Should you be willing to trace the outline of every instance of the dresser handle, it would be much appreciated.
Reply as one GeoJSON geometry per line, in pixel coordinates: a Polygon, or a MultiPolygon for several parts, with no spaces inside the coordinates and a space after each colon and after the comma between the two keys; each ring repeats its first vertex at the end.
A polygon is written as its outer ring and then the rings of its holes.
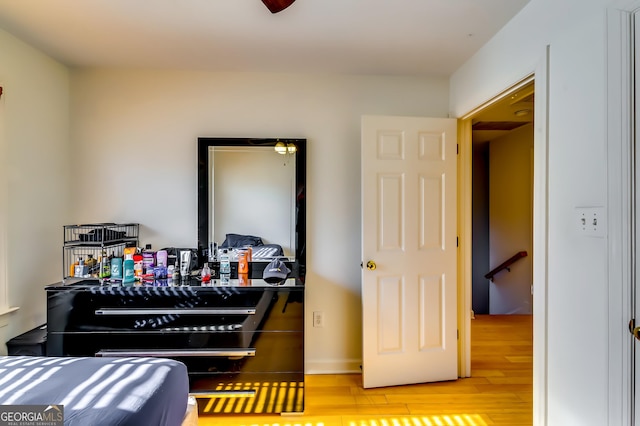
{"type": "Polygon", "coordinates": [[[256,348],[249,348],[247,349],[229,349],[193,350],[171,350],[173,349],[164,350],[101,350],[95,353],[95,357],[182,357],[226,357],[249,356],[256,356],[256,348]]]}
{"type": "Polygon", "coordinates": [[[103,308],[95,310],[95,315],[109,315],[113,316],[132,315],[255,315],[257,309],[253,308],[205,309],[173,308],[161,309],[147,308],[133,309],[111,308],[103,308]]]}
{"type": "Polygon", "coordinates": [[[254,397],[256,394],[256,390],[227,390],[223,391],[193,391],[189,392],[189,395],[198,398],[208,398],[231,397],[254,397]]]}

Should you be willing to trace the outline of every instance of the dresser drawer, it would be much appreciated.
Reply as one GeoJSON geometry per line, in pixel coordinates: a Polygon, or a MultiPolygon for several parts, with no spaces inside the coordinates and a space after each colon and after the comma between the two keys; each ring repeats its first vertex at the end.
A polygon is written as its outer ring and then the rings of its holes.
{"type": "Polygon", "coordinates": [[[190,374],[190,393],[196,397],[198,402],[199,412],[205,415],[230,414],[268,413],[304,412],[304,372],[295,373],[239,373],[206,375],[190,374]]]}
{"type": "MultiPolygon", "coordinates": [[[[286,307],[292,297],[289,291],[270,290],[241,293],[235,293],[230,290],[204,294],[188,290],[172,289],[163,289],[156,292],[152,289],[128,290],[98,289],[93,292],[82,292],[64,295],[73,299],[63,303],[54,303],[50,300],[48,312],[49,332],[84,331],[96,330],[101,331],[116,331],[120,330],[139,331],[151,330],[170,331],[183,331],[197,328],[212,331],[253,331],[260,328],[274,316],[279,318],[277,328],[284,330],[304,330],[303,318],[296,313],[296,309],[278,309],[272,312],[276,305],[286,307]]],[[[50,297],[61,297],[59,294],[50,297]]]]}
{"type": "Polygon", "coordinates": [[[248,371],[246,372],[261,371],[269,372],[278,371],[303,371],[303,332],[222,332],[218,333],[200,332],[186,333],[182,332],[160,333],[149,332],[143,333],[94,333],[48,333],[47,355],[80,356],[91,354],[98,356],[152,356],[176,359],[186,364],[189,371],[206,373],[248,371]]]}

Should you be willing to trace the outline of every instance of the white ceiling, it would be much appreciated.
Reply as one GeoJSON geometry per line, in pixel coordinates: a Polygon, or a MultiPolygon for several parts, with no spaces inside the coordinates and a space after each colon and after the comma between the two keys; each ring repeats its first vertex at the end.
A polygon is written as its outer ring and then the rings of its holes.
{"type": "Polygon", "coordinates": [[[0,27],[71,67],[108,67],[163,68],[222,71],[257,71],[449,76],[514,16],[530,0],[299,0],[280,13],[271,14],[260,0],[0,0],[0,27]]]}

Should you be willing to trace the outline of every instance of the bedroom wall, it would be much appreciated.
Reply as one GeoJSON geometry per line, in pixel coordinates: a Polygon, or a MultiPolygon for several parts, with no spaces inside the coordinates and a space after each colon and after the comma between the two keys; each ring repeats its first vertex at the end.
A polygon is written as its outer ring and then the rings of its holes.
{"type": "Polygon", "coordinates": [[[0,30],[0,85],[5,89],[1,99],[3,128],[0,162],[3,172],[0,176],[0,184],[6,192],[6,202],[0,203],[0,217],[6,221],[6,257],[0,260],[0,272],[6,280],[9,306],[21,307],[18,311],[0,316],[0,355],[6,354],[6,340],[46,322],[46,300],[45,285],[59,280],[62,272],[62,228],[69,215],[69,131],[69,74],[67,69],[4,31],[0,30]]]}
{"type": "MultiPolygon", "coordinates": [[[[534,371],[534,378],[544,373],[548,379],[546,393],[548,425],[589,425],[622,424],[621,420],[610,422],[609,417],[623,416],[622,411],[608,405],[609,393],[624,388],[622,383],[609,383],[609,309],[607,263],[607,239],[579,236],[574,225],[575,207],[580,205],[607,206],[607,94],[606,7],[615,3],[605,0],[568,0],[561,2],[553,0],[532,0],[529,4],[472,58],[453,74],[450,85],[451,111],[454,116],[462,116],[534,71],[543,61],[547,44],[549,49],[548,135],[548,192],[547,341],[547,353],[540,353],[534,342],[534,359],[546,359],[547,371],[534,371]],[[589,337],[585,339],[576,334],[575,323],[577,319],[582,330],[588,330],[589,337]]],[[[544,324],[544,318],[536,316],[537,309],[534,303],[534,328],[544,324]]],[[[536,407],[542,402],[534,384],[534,403],[536,407]]],[[[534,289],[543,282],[534,282],[534,289]]],[[[546,130],[537,128],[536,133],[546,130]]]]}
{"type": "Polygon", "coordinates": [[[242,73],[215,73],[143,70],[83,70],[72,73],[71,130],[73,175],[72,222],[112,221],[141,223],[141,241],[155,246],[195,246],[197,240],[196,141],[199,136],[254,137],[302,137],[308,139],[307,204],[307,268],[306,321],[310,324],[312,311],[324,311],[325,327],[307,329],[305,351],[307,372],[358,371],[361,363],[360,234],[360,115],[368,114],[447,117],[448,103],[448,79],[242,73]]]}

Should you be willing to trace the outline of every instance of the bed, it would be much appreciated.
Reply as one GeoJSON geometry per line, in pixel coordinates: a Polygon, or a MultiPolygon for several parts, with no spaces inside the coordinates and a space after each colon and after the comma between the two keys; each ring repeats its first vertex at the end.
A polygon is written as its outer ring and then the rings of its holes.
{"type": "Polygon", "coordinates": [[[2,356],[0,360],[0,405],[44,405],[58,409],[62,406],[65,426],[129,425],[178,426],[186,423],[189,403],[189,386],[186,366],[178,361],[162,358],[135,357],[117,358],[2,356]]]}
{"type": "Polygon", "coordinates": [[[253,260],[269,260],[274,257],[284,256],[284,251],[281,245],[277,244],[265,244],[261,237],[239,234],[226,234],[226,237],[224,241],[220,246],[220,248],[236,249],[251,246],[252,248],[252,256],[253,260]]]}

